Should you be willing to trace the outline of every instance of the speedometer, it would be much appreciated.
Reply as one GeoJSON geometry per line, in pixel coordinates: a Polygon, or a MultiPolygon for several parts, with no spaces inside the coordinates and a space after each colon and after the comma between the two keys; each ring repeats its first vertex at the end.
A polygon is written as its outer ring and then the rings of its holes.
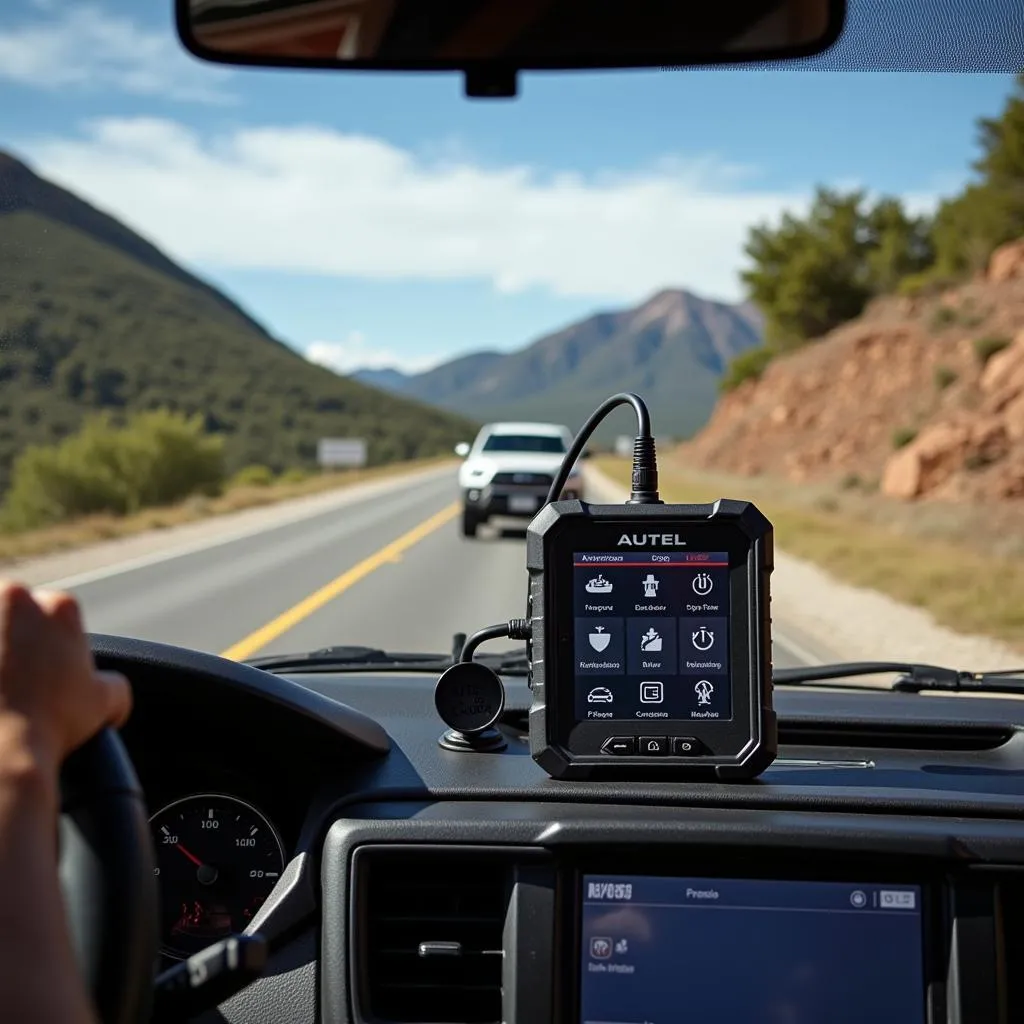
{"type": "Polygon", "coordinates": [[[161,891],[161,936],[164,953],[175,958],[186,958],[222,938],[245,929],[272,890],[284,868],[284,850],[279,834],[267,818],[252,805],[228,795],[202,794],[179,799],[158,811],[150,820],[157,861],[156,871],[161,891]]]}

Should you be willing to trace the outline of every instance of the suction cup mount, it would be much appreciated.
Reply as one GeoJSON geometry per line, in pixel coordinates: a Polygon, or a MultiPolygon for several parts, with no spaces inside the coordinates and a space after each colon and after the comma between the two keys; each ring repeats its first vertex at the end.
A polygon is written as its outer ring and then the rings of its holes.
{"type": "Polygon", "coordinates": [[[494,727],[505,707],[505,690],[500,678],[489,668],[479,662],[461,661],[451,666],[440,676],[435,688],[435,706],[440,717],[450,727],[438,740],[442,748],[458,752],[499,752],[507,746],[507,741],[500,731],[494,727]]]}

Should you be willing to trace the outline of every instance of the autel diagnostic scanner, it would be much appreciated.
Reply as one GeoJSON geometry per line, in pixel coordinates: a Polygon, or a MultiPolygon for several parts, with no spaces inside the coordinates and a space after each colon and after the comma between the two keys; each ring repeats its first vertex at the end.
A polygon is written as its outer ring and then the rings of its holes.
{"type": "Polygon", "coordinates": [[[636,395],[620,394],[607,400],[581,429],[549,493],[549,502],[528,526],[527,539],[529,645],[533,698],[529,718],[530,754],[551,776],[564,779],[716,777],[723,780],[754,778],[775,760],[778,733],[772,705],[769,577],[773,567],[773,527],[752,503],[723,499],[707,505],[666,505],[658,498],[655,450],[646,407],[636,395]],[[631,498],[625,505],[592,505],[580,500],[558,501],[564,481],[596,426],[612,408],[631,403],[638,419],[631,498]]]}

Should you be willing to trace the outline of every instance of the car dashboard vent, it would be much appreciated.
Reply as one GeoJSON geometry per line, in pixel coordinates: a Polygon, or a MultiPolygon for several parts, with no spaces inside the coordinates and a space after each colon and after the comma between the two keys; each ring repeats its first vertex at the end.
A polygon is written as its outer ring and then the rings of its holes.
{"type": "Polygon", "coordinates": [[[937,751],[975,751],[992,750],[1006,743],[1013,735],[1013,729],[997,727],[886,723],[828,722],[781,720],[779,724],[779,747],[805,746],[852,749],[928,750],[937,751]]]}
{"type": "Polygon", "coordinates": [[[357,852],[355,865],[357,934],[358,938],[357,973],[363,1019],[390,1024],[432,1024],[436,1022],[467,1024],[497,1024],[502,1018],[503,933],[513,875],[507,859],[434,848],[384,850],[378,847],[357,852]]]}
{"type": "MultiPolygon", "coordinates": [[[[879,722],[819,721],[780,719],[778,726],[779,747],[816,747],[820,748],[958,751],[962,752],[993,750],[1008,742],[1014,735],[1014,729],[1010,727],[879,722]]],[[[502,716],[502,725],[526,737],[528,731],[528,713],[521,709],[507,709],[502,716]]]]}

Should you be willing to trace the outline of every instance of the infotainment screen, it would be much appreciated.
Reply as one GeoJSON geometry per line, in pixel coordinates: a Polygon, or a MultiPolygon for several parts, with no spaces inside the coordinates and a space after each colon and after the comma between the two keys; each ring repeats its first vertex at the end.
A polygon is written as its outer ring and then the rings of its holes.
{"type": "Polygon", "coordinates": [[[925,1024],[925,994],[921,890],[918,886],[793,881],[604,876],[583,877],[580,1024],[676,1024],[689,1020],[714,1024],[925,1024]]]}
{"type": "Polygon", "coordinates": [[[577,721],[624,720],[639,724],[646,722],[727,720],[732,717],[729,654],[729,558],[726,552],[681,551],[574,552],[575,668],[576,713],[577,721]]]}

